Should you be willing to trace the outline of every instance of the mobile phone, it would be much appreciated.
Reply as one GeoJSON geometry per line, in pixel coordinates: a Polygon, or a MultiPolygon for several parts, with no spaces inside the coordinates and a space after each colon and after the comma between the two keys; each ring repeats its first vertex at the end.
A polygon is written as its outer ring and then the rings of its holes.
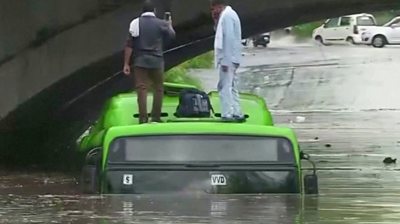
{"type": "Polygon", "coordinates": [[[164,18],[166,21],[170,21],[171,19],[171,13],[169,12],[165,12],[164,17],[164,18]]]}

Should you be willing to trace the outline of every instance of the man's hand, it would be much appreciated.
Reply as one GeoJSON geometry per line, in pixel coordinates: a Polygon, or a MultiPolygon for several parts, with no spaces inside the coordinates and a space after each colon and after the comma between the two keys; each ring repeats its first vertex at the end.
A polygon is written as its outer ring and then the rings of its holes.
{"type": "Polygon", "coordinates": [[[129,65],[125,64],[123,68],[123,73],[128,76],[129,74],[130,76],[131,70],[131,69],[129,65]]]}
{"type": "Polygon", "coordinates": [[[221,65],[221,68],[223,72],[228,72],[228,66],[224,65],[221,65]]]}
{"type": "Polygon", "coordinates": [[[166,38],[167,42],[168,42],[175,38],[176,36],[175,31],[172,24],[172,20],[171,19],[167,21],[166,20],[167,27],[165,27],[166,29],[164,31],[166,35],[166,38]]]}
{"type": "Polygon", "coordinates": [[[124,62],[123,73],[126,75],[130,75],[131,71],[130,64],[130,59],[133,51],[132,47],[127,45],[125,48],[124,53],[124,62]]]}

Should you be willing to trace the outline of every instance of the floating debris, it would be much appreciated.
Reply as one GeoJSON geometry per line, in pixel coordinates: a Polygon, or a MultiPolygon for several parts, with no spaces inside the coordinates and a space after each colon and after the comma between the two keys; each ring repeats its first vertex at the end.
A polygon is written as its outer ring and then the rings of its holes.
{"type": "Polygon", "coordinates": [[[301,116],[297,116],[296,118],[296,122],[298,123],[302,123],[305,122],[306,118],[301,116]]]}
{"type": "Polygon", "coordinates": [[[390,157],[386,157],[383,161],[383,163],[388,164],[392,164],[396,163],[396,160],[398,159],[394,159],[390,157]]]}
{"type": "Polygon", "coordinates": [[[330,148],[333,146],[330,144],[325,144],[325,147],[330,148]]]}
{"type": "Polygon", "coordinates": [[[264,80],[263,84],[269,84],[270,80],[270,76],[269,75],[265,75],[267,76],[264,76],[264,80]]]}

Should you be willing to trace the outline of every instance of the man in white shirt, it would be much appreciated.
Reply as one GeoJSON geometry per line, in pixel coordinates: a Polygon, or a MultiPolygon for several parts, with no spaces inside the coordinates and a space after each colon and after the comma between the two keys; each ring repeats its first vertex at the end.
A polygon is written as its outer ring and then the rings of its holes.
{"type": "Polygon", "coordinates": [[[230,6],[226,5],[225,0],[211,0],[211,9],[213,18],[216,23],[215,27],[216,31],[214,47],[215,53],[215,62],[216,66],[219,70],[219,79],[218,88],[221,104],[221,118],[225,121],[244,121],[245,119],[242,113],[240,105],[238,86],[238,78],[236,72],[240,65],[242,56],[241,54],[242,46],[241,41],[242,37],[241,30],[241,23],[238,15],[230,6]]]}
{"type": "Polygon", "coordinates": [[[123,71],[125,75],[130,75],[131,71],[130,63],[132,54],[133,54],[133,62],[135,83],[138,96],[139,120],[140,124],[148,122],[147,103],[148,79],[150,79],[153,83],[154,90],[151,117],[153,122],[161,122],[161,113],[163,94],[163,84],[164,62],[163,52],[164,44],[175,37],[175,32],[172,26],[172,22],[159,19],[155,15],[155,8],[153,4],[150,0],[146,0],[143,7],[143,12],[140,17],[133,20],[130,25],[129,30],[130,34],[125,49],[124,67],[123,71]]]}

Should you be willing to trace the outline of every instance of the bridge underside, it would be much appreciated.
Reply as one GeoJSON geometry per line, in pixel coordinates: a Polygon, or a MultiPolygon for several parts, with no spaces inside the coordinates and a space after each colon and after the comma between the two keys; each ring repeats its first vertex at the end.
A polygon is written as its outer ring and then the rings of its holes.
{"type": "MultiPolygon", "coordinates": [[[[106,55],[94,63],[88,63],[76,71],[48,86],[44,86],[40,92],[30,97],[8,113],[0,122],[0,163],[6,165],[25,167],[29,165],[38,165],[45,167],[68,169],[79,167],[78,157],[73,151],[75,140],[97,117],[100,109],[106,99],[118,93],[132,90],[132,79],[119,73],[122,66],[122,49],[120,44],[112,54],[106,55]]],[[[400,3],[396,0],[283,0],[279,1],[253,0],[230,0],[233,6],[241,16],[244,37],[263,32],[296,24],[342,15],[368,11],[376,11],[400,8],[400,3]]],[[[165,2],[159,0],[159,6],[166,7],[171,7],[176,24],[177,40],[166,54],[166,69],[178,64],[192,57],[212,49],[213,37],[212,22],[209,16],[208,0],[172,0],[169,6],[165,6],[165,2]]],[[[139,4],[126,3],[123,7],[133,7],[135,12],[139,11],[139,4]]],[[[128,24],[129,20],[125,19],[123,23],[128,24]]],[[[120,33],[121,37],[127,33],[120,33]]],[[[158,11],[161,15],[163,10],[158,11]]]]}

